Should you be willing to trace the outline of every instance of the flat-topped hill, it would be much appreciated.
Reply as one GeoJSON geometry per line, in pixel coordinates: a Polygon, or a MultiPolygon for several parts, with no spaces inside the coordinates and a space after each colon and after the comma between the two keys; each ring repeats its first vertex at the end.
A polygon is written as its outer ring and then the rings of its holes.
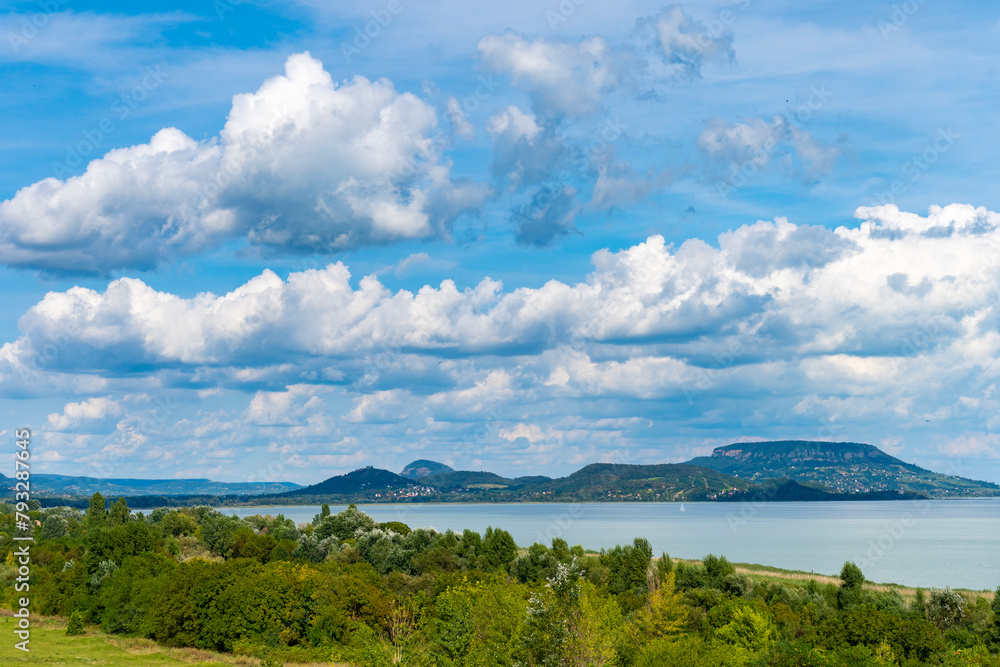
{"type": "Polygon", "coordinates": [[[782,478],[821,485],[838,493],[856,493],[897,490],[924,493],[935,496],[967,495],[981,493],[996,493],[1000,488],[995,484],[936,473],[896,458],[874,446],[862,443],[793,440],[781,441],[735,443],[714,449],[711,456],[693,458],[688,464],[711,468],[720,472],[751,481],[782,478]]]}

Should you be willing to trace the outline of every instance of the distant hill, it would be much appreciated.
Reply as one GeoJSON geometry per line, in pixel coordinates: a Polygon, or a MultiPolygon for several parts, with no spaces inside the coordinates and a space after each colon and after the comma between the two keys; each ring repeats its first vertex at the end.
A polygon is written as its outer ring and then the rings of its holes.
{"type": "Polygon", "coordinates": [[[715,499],[721,495],[750,489],[753,485],[743,480],[706,468],[683,464],[636,465],[600,463],[591,464],[564,478],[557,479],[546,485],[554,495],[572,495],[583,499],[614,498],[621,495],[637,495],[659,500],[715,499]]]}
{"type": "Polygon", "coordinates": [[[538,475],[534,476],[525,476],[514,478],[513,481],[516,485],[523,486],[542,484],[552,481],[552,478],[545,476],[538,475]]]}
{"type": "Polygon", "coordinates": [[[386,489],[400,489],[415,483],[411,480],[386,470],[379,469],[368,466],[343,475],[331,477],[317,484],[299,488],[280,495],[283,496],[332,495],[343,495],[369,492],[386,489]]]}
{"type": "Polygon", "coordinates": [[[461,489],[487,489],[492,488],[497,489],[523,486],[523,484],[490,472],[480,471],[452,471],[433,474],[420,479],[420,483],[444,491],[451,491],[461,489]]]}
{"type": "Polygon", "coordinates": [[[454,469],[444,464],[429,460],[416,460],[407,465],[399,474],[403,477],[410,479],[416,479],[439,473],[454,472],[454,469]]]}
{"type": "MultiPolygon", "coordinates": [[[[755,443],[737,443],[716,448],[710,456],[696,458],[686,463],[641,465],[602,463],[590,464],[568,476],[555,479],[539,475],[509,478],[487,471],[459,471],[430,460],[413,461],[399,474],[369,466],[303,488],[292,484],[228,484],[203,480],[111,480],[53,475],[32,475],[40,488],[59,489],[59,493],[84,498],[96,489],[107,495],[131,496],[148,506],[205,502],[208,495],[220,504],[429,501],[441,502],[594,501],[665,501],[884,500],[921,497],[1000,495],[1000,485],[934,473],[896,458],[869,444],[802,441],[776,441],[755,443]]],[[[48,497],[50,503],[60,499],[48,497]]]]}
{"type": "Polygon", "coordinates": [[[783,502],[800,501],[878,500],[899,500],[927,498],[927,495],[919,492],[888,490],[846,493],[832,492],[815,484],[804,484],[788,479],[772,479],[755,485],[750,489],[732,494],[720,499],[737,502],[742,501],[754,502],[767,501],[783,502]]]}
{"type": "Polygon", "coordinates": [[[100,478],[40,473],[33,473],[31,477],[32,491],[37,494],[88,496],[96,492],[106,496],[161,495],[225,495],[234,494],[257,495],[279,493],[300,487],[291,482],[262,482],[258,483],[220,482],[204,479],[145,479],[123,478],[100,478]]]}
{"type": "Polygon", "coordinates": [[[837,493],[864,493],[880,491],[906,491],[938,496],[993,494],[1000,492],[1000,485],[936,473],[898,459],[871,445],[859,443],[812,441],[774,441],[770,442],[737,443],[715,448],[711,456],[692,459],[688,464],[710,468],[748,481],[759,482],[770,479],[785,478],[799,482],[817,484],[837,493]]]}
{"type": "MultiPolygon", "coordinates": [[[[757,489],[752,483],[711,469],[681,464],[633,465],[613,464],[591,464],[565,478],[553,479],[543,476],[529,476],[511,479],[486,471],[460,471],[440,472],[411,480],[384,470],[367,468],[326,480],[318,484],[281,494],[282,498],[297,497],[339,496],[341,500],[353,495],[357,500],[420,498],[443,500],[488,500],[493,501],[542,500],[712,500],[757,489]]],[[[825,496],[822,491],[810,491],[811,495],[825,496]]]]}

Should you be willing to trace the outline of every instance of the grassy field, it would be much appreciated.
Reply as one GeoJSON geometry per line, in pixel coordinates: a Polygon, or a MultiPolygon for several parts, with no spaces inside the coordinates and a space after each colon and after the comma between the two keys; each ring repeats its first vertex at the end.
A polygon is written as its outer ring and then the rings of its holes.
{"type": "MultiPolygon", "coordinates": [[[[237,665],[261,665],[260,661],[253,657],[237,656],[196,649],[163,647],[147,639],[111,637],[88,625],[85,635],[66,637],[66,620],[49,618],[42,620],[33,617],[28,654],[14,648],[15,636],[13,632],[15,620],[7,612],[0,619],[0,665],[13,667],[21,665],[68,666],[83,665],[97,667],[219,667],[237,665]]],[[[341,663],[300,663],[298,667],[350,667],[341,663]]]]}

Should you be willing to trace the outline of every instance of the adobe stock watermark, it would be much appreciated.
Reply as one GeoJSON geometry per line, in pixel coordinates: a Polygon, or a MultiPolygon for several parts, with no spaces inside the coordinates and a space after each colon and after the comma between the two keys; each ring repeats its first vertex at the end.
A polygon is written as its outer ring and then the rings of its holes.
{"type": "Polygon", "coordinates": [[[17,621],[14,632],[21,641],[14,644],[15,648],[28,653],[30,638],[30,588],[31,566],[30,543],[34,541],[33,532],[34,524],[29,514],[30,486],[31,430],[26,427],[15,431],[15,517],[15,533],[13,539],[17,547],[13,552],[17,567],[14,590],[25,595],[12,601],[13,614],[17,621]]]}
{"type": "Polygon", "coordinates": [[[951,127],[937,129],[935,135],[931,143],[920,152],[912,155],[901,167],[901,172],[906,178],[895,178],[887,189],[873,194],[877,203],[871,206],[880,205],[895,204],[898,197],[905,195],[909,190],[911,185],[916,182],[939,161],[944,154],[949,152],[962,135],[955,133],[951,127]]]}
{"type": "MultiPolygon", "coordinates": [[[[729,28],[734,24],[739,16],[737,12],[731,9],[720,9],[715,18],[703,22],[705,27],[695,35],[693,44],[688,46],[687,50],[691,53],[702,54],[715,47],[715,43],[728,32],[729,28]]],[[[741,12],[747,10],[751,4],[751,0],[731,0],[731,5],[741,12]]]]}
{"type": "Polygon", "coordinates": [[[168,76],[161,65],[145,67],[141,81],[126,92],[121,94],[111,103],[108,114],[100,120],[96,126],[82,132],[82,139],[74,144],[67,145],[64,160],[52,163],[52,170],[55,177],[64,180],[73,174],[73,170],[87,162],[91,155],[101,147],[109,136],[115,132],[118,127],[117,123],[125,121],[142,102],[146,100],[151,92],[160,86],[168,76]]]}
{"type": "MultiPolygon", "coordinates": [[[[534,220],[543,215],[556,197],[572,186],[573,180],[582,176],[595,160],[609,153],[612,149],[613,144],[621,138],[628,126],[617,119],[606,119],[599,129],[594,133],[586,150],[579,151],[572,159],[571,168],[561,170],[557,175],[541,183],[529,202],[515,209],[514,217],[530,220],[534,220]]],[[[567,143],[564,138],[559,137],[563,144],[567,143]]]]}
{"type": "Polygon", "coordinates": [[[61,11],[65,5],[69,4],[69,0],[35,0],[41,10],[28,16],[22,16],[20,29],[15,32],[10,30],[7,35],[8,43],[15,54],[19,54],[22,48],[38,35],[39,31],[50,25],[53,15],[61,11]]]}
{"type": "Polygon", "coordinates": [[[280,482],[282,477],[286,471],[286,467],[280,457],[271,458],[267,464],[261,465],[253,472],[245,477],[245,483],[265,483],[280,482]]]}
{"type": "Polygon", "coordinates": [[[387,369],[398,363],[402,353],[402,346],[396,342],[380,344],[373,352],[365,357],[365,365],[361,373],[351,385],[357,387],[361,386],[372,387],[387,369]]]}
{"type": "Polygon", "coordinates": [[[575,14],[579,7],[586,3],[588,0],[561,0],[555,7],[545,10],[544,16],[551,30],[556,30],[558,25],[564,23],[575,14]]]}
{"type": "Polygon", "coordinates": [[[931,348],[948,321],[946,317],[940,314],[936,314],[918,323],[915,332],[905,338],[901,346],[901,353],[905,356],[914,356],[921,352],[931,348]]]}
{"type": "MultiPolygon", "coordinates": [[[[894,549],[896,545],[904,539],[909,530],[918,525],[918,518],[911,512],[904,512],[897,518],[884,524],[878,536],[868,541],[867,549],[862,557],[851,559],[863,570],[870,568],[880,561],[894,549]]],[[[922,500],[918,506],[918,514],[926,514],[930,509],[930,500],[922,500]]]]}
{"type": "Polygon", "coordinates": [[[716,182],[716,192],[724,201],[735,190],[744,186],[765,166],[769,163],[774,153],[791,132],[803,131],[803,126],[809,122],[815,113],[823,108],[834,94],[823,85],[811,86],[807,100],[796,107],[792,114],[780,116],[762,144],[740,163],[735,162],[731,163],[729,177],[716,182]]]}
{"type": "Polygon", "coordinates": [[[246,0],[214,0],[213,7],[219,21],[223,21],[227,15],[246,3],[246,0]]]}
{"type": "Polygon", "coordinates": [[[340,43],[340,49],[346,63],[351,63],[354,57],[361,55],[393,22],[398,15],[402,13],[408,3],[401,0],[390,0],[382,8],[369,11],[371,19],[362,24],[355,25],[353,40],[345,42],[340,43]]]}
{"type": "Polygon", "coordinates": [[[562,538],[565,533],[569,531],[576,519],[582,516],[584,507],[582,503],[571,503],[566,510],[550,515],[550,522],[544,531],[540,528],[535,530],[535,542],[545,545],[551,544],[555,538],[562,538]]]}
{"type": "Polygon", "coordinates": [[[890,12],[888,19],[883,18],[879,20],[877,26],[883,40],[888,40],[891,35],[899,30],[908,23],[913,16],[918,13],[927,0],[905,0],[899,4],[891,3],[889,4],[890,12]]]}
{"type": "Polygon", "coordinates": [[[494,81],[492,73],[488,75],[478,77],[476,86],[472,93],[464,97],[460,102],[462,111],[466,114],[471,114],[478,110],[484,102],[491,98],[501,84],[494,81]]]}
{"type": "Polygon", "coordinates": [[[733,341],[724,354],[713,353],[714,362],[708,367],[698,367],[697,378],[694,383],[685,384],[683,391],[688,405],[693,405],[695,399],[713,386],[724,371],[735,366],[737,357],[746,348],[741,341],[733,341]]]}

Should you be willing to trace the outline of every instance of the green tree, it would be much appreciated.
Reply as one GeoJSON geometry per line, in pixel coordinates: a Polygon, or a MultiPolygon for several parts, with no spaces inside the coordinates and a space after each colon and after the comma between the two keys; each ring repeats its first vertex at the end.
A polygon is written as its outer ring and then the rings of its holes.
{"type": "Polygon", "coordinates": [[[326,539],[332,535],[341,541],[355,538],[358,530],[369,531],[375,529],[377,524],[370,516],[359,510],[353,504],[345,510],[334,516],[325,516],[316,528],[315,533],[319,539],[326,539]]]}
{"type": "Polygon", "coordinates": [[[617,596],[619,604],[626,613],[630,613],[644,604],[648,590],[648,573],[652,557],[652,548],[646,538],[635,538],[632,545],[618,546],[601,554],[599,561],[607,570],[607,585],[609,592],[617,596]]]}
{"type": "Polygon", "coordinates": [[[70,616],[67,627],[66,634],[70,636],[82,635],[84,632],[84,621],[83,614],[79,611],[74,611],[70,616]]]}
{"type": "Polygon", "coordinates": [[[837,594],[837,602],[839,607],[844,609],[852,605],[860,603],[862,596],[861,595],[865,579],[861,569],[854,563],[848,560],[843,567],[840,576],[842,582],[837,594]]]}
{"type": "Polygon", "coordinates": [[[728,644],[742,648],[755,653],[764,650],[772,640],[774,635],[774,629],[770,620],[754,609],[749,607],[739,607],[733,611],[732,618],[728,623],[717,629],[715,633],[716,637],[728,644]]]}
{"type": "Polygon", "coordinates": [[[584,665],[588,667],[603,667],[618,664],[619,650],[625,639],[625,624],[620,607],[612,598],[600,594],[595,586],[589,582],[582,582],[579,597],[579,607],[569,617],[569,639],[567,643],[565,656],[567,665],[584,665]]]}
{"type": "Polygon", "coordinates": [[[667,553],[663,552],[656,564],[657,576],[660,582],[664,582],[667,576],[673,573],[674,567],[673,561],[667,553]]]}
{"type": "Polygon", "coordinates": [[[506,572],[511,563],[517,556],[517,545],[508,531],[497,528],[488,527],[482,543],[482,556],[488,569],[494,571],[502,571],[506,572]]]}
{"type": "Polygon", "coordinates": [[[127,523],[130,519],[131,513],[126,500],[122,496],[111,506],[110,513],[110,526],[119,526],[127,523]]]}
{"type": "Polygon", "coordinates": [[[324,503],[321,507],[321,512],[313,517],[312,523],[314,526],[318,525],[326,518],[330,516],[330,509],[328,504],[324,503]]]}
{"type": "Polygon", "coordinates": [[[555,557],[545,545],[536,542],[530,546],[525,554],[520,554],[517,558],[512,569],[514,574],[521,583],[526,583],[539,580],[552,575],[558,562],[555,557]]]}
{"type": "Polygon", "coordinates": [[[579,582],[580,573],[575,563],[558,565],[555,575],[547,580],[547,585],[529,598],[521,645],[521,651],[528,666],[543,666],[568,664],[567,654],[570,649],[571,634],[580,610],[581,586],[579,582]]]}
{"type": "Polygon", "coordinates": [[[946,587],[945,591],[939,590],[932,591],[927,606],[927,618],[943,631],[957,626],[964,620],[966,608],[966,600],[961,594],[946,587]]]}
{"type": "Polygon", "coordinates": [[[675,591],[675,577],[673,572],[668,572],[657,589],[650,592],[645,606],[636,611],[631,620],[629,630],[631,638],[636,645],[640,646],[657,639],[677,637],[682,632],[687,615],[687,609],[683,602],[683,596],[675,591]]]}
{"type": "Polygon", "coordinates": [[[275,538],[270,535],[258,535],[247,529],[235,531],[232,552],[232,558],[251,558],[267,564],[272,559],[272,554],[277,546],[275,538]]]}
{"type": "Polygon", "coordinates": [[[711,587],[721,589],[726,578],[735,573],[735,569],[725,556],[716,556],[710,554],[703,559],[703,565],[711,587]]]}
{"type": "Polygon", "coordinates": [[[68,531],[66,520],[59,516],[55,515],[49,515],[42,524],[41,535],[41,539],[46,540],[50,540],[57,539],[66,535],[68,531]]]}
{"type": "Polygon", "coordinates": [[[844,565],[840,574],[843,588],[854,589],[860,589],[866,580],[860,568],[854,563],[848,560],[844,565]]]}
{"type": "Polygon", "coordinates": [[[86,520],[88,529],[96,529],[107,525],[107,513],[105,507],[106,504],[105,499],[99,492],[95,492],[91,497],[89,503],[86,520]]]}
{"type": "Polygon", "coordinates": [[[193,535],[198,528],[198,524],[193,517],[179,511],[172,511],[163,515],[161,521],[161,526],[166,534],[174,537],[178,537],[182,535],[193,535]]]}
{"type": "Polygon", "coordinates": [[[378,523],[377,527],[384,530],[389,530],[405,537],[413,532],[407,524],[397,521],[378,523]]]}
{"type": "Polygon", "coordinates": [[[229,518],[219,512],[215,511],[204,516],[200,526],[203,544],[214,554],[226,558],[231,558],[235,543],[237,530],[246,526],[241,520],[234,516],[229,518]]]}
{"type": "Polygon", "coordinates": [[[995,648],[1000,648],[1000,586],[998,586],[994,594],[994,598],[991,604],[992,616],[992,624],[990,630],[990,641],[995,648]]]}
{"type": "Polygon", "coordinates": [[[916,588],[914,600],[912,603],[910,611],[913,616],[919,618],[926,618],[926,598],[925,591],[921,588],[916,588]]]}
{"type": "Polygon", "coordinates": [[[132,521],[125,524],[112,527],[108,526],[87,532],[87,552],[85,556],[85,562],[89,573],[93,574],[102,561],[110,561],[120,565],[126,557],[139,555],[153,548],[154,541],[149,526],[144,522],[132,521]]]}

